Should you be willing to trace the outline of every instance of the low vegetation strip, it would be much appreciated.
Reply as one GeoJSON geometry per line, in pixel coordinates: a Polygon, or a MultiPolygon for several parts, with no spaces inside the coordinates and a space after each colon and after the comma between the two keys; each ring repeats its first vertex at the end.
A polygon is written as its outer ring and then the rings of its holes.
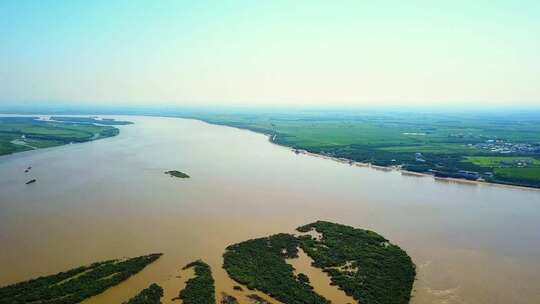
{"type": "Polygon", "coordinates": [[[124,260],[112,260],[91,264],[93,265],[80,267],[64,272],[19,283],[0,288],[0,304],[27,304],[31,303],[48,304],[73,304],[78,303],[85,299],[101,293],[111,287],[116,285],[142,270],[146,266],[158,259],[162,254],[157,253],[124,260]]]}
{"type": "Polygon", "coordinates": [[[298,248],[299,242],[297,238],[292,235],[286,234],[278,234],[267,237],[249,240],[244,242],[228,246],[224,255],[224,268],[232,279],[240,283],[245,285],[250,289],[257,289],[284,303],[293,304],[325,304],[330,303],[327,299],[314,292],[312,286],[307,282],[295,276],[293,267],[285,261],[288,258],[293,258],[298,257],[298,248]]]}
{"type": "Polygon", "coordinates": [[[215,289],[215,285],[210,266],[202,261],[199,260],[186,265],[183,269],[193,268],[195,272],[195,276],[186,282],[186,286],[180,293],[178,298],[181,299],[183,304],[216,304],[215,289]]]}
{"type": "Polygon", "coordinates": [[[300,237],[301,248],[314,260],[314,266],[322,269],[331,277],[332,283],[336,284],[350,296],[362,304],[404,304],[409,303],[413,284],[416,273],[414,264],[406,252],[375,232],[323,221],[320,221],[297,228],[301,232],[308,232],[314,230],[323,236],[319,238],[314,238],[308,234],[300,237]]]}
{"type": "Polygon", "coordinates": [[[126,304],[161,304],[161,299],[163,296],[163,288],[157,284],[153,283],[147,288],[143,290],[137,295],[129,300],[130,301],[123,303],[126,304]]]}

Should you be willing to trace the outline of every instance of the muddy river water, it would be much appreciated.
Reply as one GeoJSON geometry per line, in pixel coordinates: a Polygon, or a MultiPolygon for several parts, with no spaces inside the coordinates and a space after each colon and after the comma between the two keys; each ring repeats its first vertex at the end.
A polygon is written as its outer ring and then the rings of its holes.
{"type": "MultiPolygon", "coordinates": [[[[296,227],[320,219],[375,230],[406,250],[417,264],[418,273],[411,303],[540,303],[540,191],[488,185],[476,185],[437,181],[430,177],[404,176],[398,171],[385,172],[365,167],[359,167],[302,154],[270,143],[266,136],[248,131],[185,119],[146,117],[119,117],[136,123],[122,127],[119,136],[92,142],[32,151],[0,157],[0,286],[100,260],[158,252],[165,253],[162,258],[125,282],[84,303],[120,303],[155,281],[165,287],[165,304],[176,296],[189,274],[180,270],[186,263],[201,258],[211,264],[216,280],[217,294],[226,291],[243,299],[221,267],[224,248],[229,244],[280,232],[293,232],[296,227]],[[177,179],[164,174],[168,170],[179,170],[189,174],[191,179],[177,179]],[[24,185],[31,178],[37,178],[36,184],[24,185]],[[28,166],[33,166],[31,172],[23,173],[28,166]]],[[[327,285],[325,275],[309,268],[309,259],[304,255],[292,264],[310,276],[315,287],[337,303],[343,303],[347,297],[327,285]]]]}

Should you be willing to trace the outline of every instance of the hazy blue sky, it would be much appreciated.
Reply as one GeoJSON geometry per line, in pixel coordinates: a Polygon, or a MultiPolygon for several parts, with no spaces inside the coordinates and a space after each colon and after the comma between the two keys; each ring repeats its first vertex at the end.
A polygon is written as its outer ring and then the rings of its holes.
{"type": "Polygon", "coordinates": [[[96,1],[0,0],[0,102],[61,102],[109,104],[182,104],[405,105],[477,104],[520,105],[540,105],[540,1],[455,0],[451,1],[225,1],[96,1]]]}

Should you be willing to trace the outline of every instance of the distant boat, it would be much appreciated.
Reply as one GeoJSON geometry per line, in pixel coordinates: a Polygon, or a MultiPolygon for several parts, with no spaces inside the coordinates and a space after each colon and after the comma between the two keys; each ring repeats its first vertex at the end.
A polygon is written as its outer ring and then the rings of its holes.
{"type": "Polygon", "coordinates": [[[28,173],[32,168],[30,165],[26,170],[25,168],[25,173],[28,173]]]}
{"type": "Polygon", "coordinates": [[[29,184],[31,184],[36,182],[36,179],[33,179],[26,182],[27,186],[29,184]]]}

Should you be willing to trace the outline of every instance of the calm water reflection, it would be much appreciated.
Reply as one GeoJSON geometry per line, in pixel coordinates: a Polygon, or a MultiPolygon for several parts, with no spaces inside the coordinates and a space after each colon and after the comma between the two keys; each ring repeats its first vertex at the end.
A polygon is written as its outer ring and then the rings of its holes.
{"type": "Polygon", "coordinates": [[[297,155],[285,148],[270,144],[265,136],[232,128],[210,125],[197,121],[170,118],[122,117],[137,124],[123,127],[119,136],[94,142],[21,153],[0,158],[0,286],[14,282],[99,260],[157,252],[166,253],[162,259],[128,281],[86,303],[119,303],[153,282],[162,282],[167,288],[167,295],[175,295],[182,284],[175,278],[181,266],[194,259],[203,258],[211,264],[216,275],[218,292],[225,291],[232,293],[232,283],[221,268],[223,250],[228,244],[274,233],[292,231],[296,227],[319,218],[376,230],[408,251],[420,270],[412,303],[540,303],[540,192],[494,186],[453,184],[435,181],[431,178],[401,176],[399,172],[386,172],[352,166],[305,155],[297,155]],[[188,180],[173,179],[162,172],[177,168],[193,177],[188,180]],[[39,180],[30,186],[24,184],[30,176],[39,180]],[[23,173],[28,165],[34,166],[30,175],[23,173]]]}

